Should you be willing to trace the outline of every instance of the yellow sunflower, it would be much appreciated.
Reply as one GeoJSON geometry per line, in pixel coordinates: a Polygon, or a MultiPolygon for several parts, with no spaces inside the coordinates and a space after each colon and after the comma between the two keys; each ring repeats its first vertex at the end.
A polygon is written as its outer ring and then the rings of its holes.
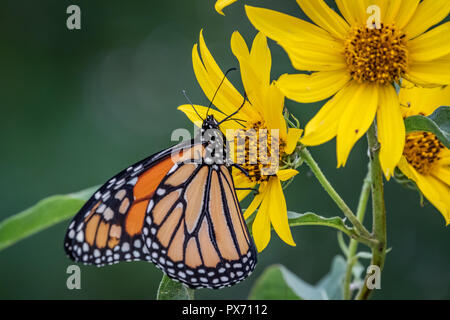
{"type": "MultiPolygon", "coordinates": [[[[425,132],[413,132],[406,135],[406,141],[404,150],[400,161],[398,167],[409,179],[414,181],[425,197],[439,210],[446,220],[447,225],[450,224],[450,150],[443,145],[436,137],[433,133],[425,132]]],[[[400,101],[402,105],[402,112],[404,117],[416,115],[422,115],[427,116],[433,113],[439,106],[450,106],[450,87],[430,89],[419,88],[404,80],[400,94],[400,101]]]]}
{"type": "MultiPolygon", "coordinates": [[[[279,158],[290,154],[294,151],[303,130],[292,128],[288,129],[283,115],[284,97],[275,84],[270,82],[271,54],[267,44],[266,37],[259,33],[255,38],[250,52],[244,40],[238,32],[234,32],[231,39],[231,50],[239,61],[242,81],[248,98],[243,107],[234,117],[241,121],[226,121],[219,126],[225,134],[228,129],[239,130],[253,129],[257,132],[266,129],[268,140],[274,143],[276,139],[271,139],[271,129],[278,130],[279,158]]],[[[295,176],[298,172],[292,169],[277,170],[270,175],[265,175],[264,170],[271,164],[264,164],[259,157],[256,164],[247,162],[241,165],[249,174],[250,179],[238,170],[233,170],[233,176],[236,187],[249,189],[260,186],[257,194],[244,214],[246,219],[259,208],[252,227],[253,235],[257,249],[261,251],[266,247],[270,239],[272,226],[282,240],[290,245],[295,245],[288,223],[286,203],[281,183],[295,176]]],[[[244,98],[226,78],[209,51],[206,45],[201,31],[199,45],[195,44],[192,51],[193,67],[197,80],[208,98],[219,109],[209,111],[219,122],[227,116],[233,113],[242,105],[244,98]]],[[[193,123],[199,122],[199,114],[203,119],[207,113],[208,107],[194,105],[195,109],[190,105],[181,105],[178,109],[184,112],[193,123]]],[[[238,196],[241,200],[250,193],[246,191],[238,191],[238,196]]],[[[249,153],[248,144],[245,151],[249,153]]]]}
{"type": "Polygon", "coordinates": [[[307,125],[301,142],[306,145],[319,145],[337,137],[337,157],[338,167],[345,165],[349,154],[357,140],[365,134],[377,114],[378,137],[381,144],[380,161],[385,175],[389,180],[402,155],[405,139],[405,129],[397,93],[394,84],[405,78],[418,85],[432,87],[450,84],[450,22],[431,28],[447,17],[450,10],[450,0],[335,0],[341,16],[322,0],[296,0],[300,7],[315,24],[278,12],[262,8],[246,6],[247,16],[257,29],[280,44],[288,54],[293,65],[298,70],[313,72],[309,74],[285,74],[276,82],[286,97],[304,104],[331,98],[307,125]]]}

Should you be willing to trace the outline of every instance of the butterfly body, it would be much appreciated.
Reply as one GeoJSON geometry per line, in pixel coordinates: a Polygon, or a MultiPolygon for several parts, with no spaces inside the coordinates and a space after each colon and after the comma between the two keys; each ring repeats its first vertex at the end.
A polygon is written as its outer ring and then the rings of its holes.
{"type": "Polygon", "coordinates": [[[234,188],[230,165],[225,158],[225,140],[214,117],[209,116],[204,120],[200,135],[192,140],[162,151],[127,168],[104,184],[88,201],[75,217],[69,226],[65,240],[65,250],[69,257],[75,261],[99,266],[116,263],[120,261],[136,261],[141,260],[152,261],[170,277],[194,288],[206,287],[215,289],[231,285],[247,277],[256,265],[256,250],[245,223],[234,188]]]}

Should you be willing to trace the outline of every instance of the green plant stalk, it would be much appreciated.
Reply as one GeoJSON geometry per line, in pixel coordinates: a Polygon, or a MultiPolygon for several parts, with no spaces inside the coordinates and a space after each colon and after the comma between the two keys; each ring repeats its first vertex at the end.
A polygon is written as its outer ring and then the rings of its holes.
{"type": "MultiPolygon", "coordinates": [[[[353,267],[357,263],[358,259],[356,255],[357,250],[358,246],[358,241],[354,239],[351,239],[348,249],[347,262],[347,266],[346,273],[344,281],[344,299],[347,300],[351,299],[351,292],[350,287],[352,276],[353,267]]],[[[371,189],[371,169],[369,165],[369,169],[366,177],[364,180],[359,200],[357,211],[357,219],[362,223],[363,223],[366,211],[368,201],[371,189]]]]}
{"type": "MultiPolygon", "coordinates": [[[[386,229],[386,212],[384,199],[383,174],[379,159],[379,153],[380,145],[377,138],[375,123],[373,123],[367,134],[367,138],[369,147],[370,159],[371,181],[373,220],[373,235],[378,241],[378,245],[373,247],[372,248],[372,256],[371,265],[376,265],[380,268],[380,272],[383,269],[386,255],[386,246],[387,242],[386,229]]],[[[371,296],[372,292],[367,286],[367,281],[368,275],[366,275],[363,286],[357,296],[358,301],[367,299],[371,296]]]]}
{"type": "Polygon", "coordinates": [[[371,238],[369,231],[364,227],[344,201],[332,186],[325,176],[315,160],[313,158],[309,151],[305,147],[301,147],[300,152],[302,159],[306,162],[317,179],[325,190],[350,221],[353,225],[360,235],[366,238],[371,238]]]}

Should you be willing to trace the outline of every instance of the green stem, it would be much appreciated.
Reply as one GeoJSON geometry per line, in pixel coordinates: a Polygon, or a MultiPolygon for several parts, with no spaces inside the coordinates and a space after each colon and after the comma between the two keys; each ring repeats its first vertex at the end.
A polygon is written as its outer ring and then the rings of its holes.
{"type": "Polygon", "coordinates": [[[332,186],[323,173],[317,163],[313,158],[309,151],[303,146],[300,151],[301,156],[303,160],[307,163],[311,170],[325,190],[338,206],[353,225],[359,234],[367,238],[371,238],[370,234],[367,230],[357,218],[352,211],[332,186]]]}
{"type": "MultiPolygon", "coordinates": [[[[351,239],[348,249],[346,274],[344,282],[344,299],[347,300],[351,299],[351,292],[350,287],[352,276],[353,267],[357,263],[358,259],[356,255],[358,245],[358,241],[354,239],[351,239]]],[[[363,224],[371,188],[371,169],[369,165],[369,169],[366,177],[364,180],[359,200],[357,212],[357,219],[363,224]]]]}
{"type": "MultiPolygon", "coordinates": [[[[386,254],[386,212],[384,200],[383,179],[383,174],[379,159],[379,152],[380,146],[377,138],[375,122],[368,131],[367,136],[369,148],[370,158],[371,181],[373,220],[373,235],[379,241],[377,246],[372,247],[372,256],[371,265],[376,265],[382,270],[384,265],[386,254]]],[[[368,274],[362,287],[357,297],[358,300],[368,299],[373,292],[367,286],[367,282],[368,274]]]]}

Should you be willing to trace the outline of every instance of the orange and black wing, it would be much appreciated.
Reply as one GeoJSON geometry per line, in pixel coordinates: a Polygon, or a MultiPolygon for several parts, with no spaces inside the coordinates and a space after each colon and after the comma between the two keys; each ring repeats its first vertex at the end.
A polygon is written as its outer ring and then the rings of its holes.
{"type": "Polygon", "coordinates": [[[161,182],[176,163],[184,158],[192,158],[195,147],[191,144],[181,144],[161,152],[141,161],[121,172],[98,189],[72,220],[66,234],[64,247],[67,254],[74,261],[101,266],[122,261],[150,260],[149,249],[144,245],[143,236],[143,226],[149,204],[161,182]]]}
{"type": "Polygon", "coordinates": [[[178,165],[163,180],[149,204],[147,217],[144,222],[145,245],[150,253],[151,260],[170,277],[184,283],[193,288],[207,287],[216,289],[232,285],[246,278],[254,269],[257,259],[255,247],[251,239],[243,217],[235,191],[233,181],[228,168],[224,165],[210,165],[194,163],[183,163],[178,165]]]}

